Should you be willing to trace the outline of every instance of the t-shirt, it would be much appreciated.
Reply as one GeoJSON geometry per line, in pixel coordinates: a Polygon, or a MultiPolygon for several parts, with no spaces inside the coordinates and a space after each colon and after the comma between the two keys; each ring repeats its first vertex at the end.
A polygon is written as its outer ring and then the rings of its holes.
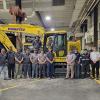
{"type": "Polygon", "coordinates": [[[41,48],[42,44],[40,40],[38,41],[34,40],[36,41],[33,41],[33,45],[35,49],[37,49],[41,48]]]}
{"type": "Polygon", "coordinates": [[[7,54],[7,60],[9,64],[14,64],[15,62],[15,53],[13,51],[9,51],[7,54]]]}
{"type": "Polygon", "coordinates": [[[23,57],[23,54],[21,53],[16,53],[15,56],[19,61],[21,61],[23,57]]]}
{"type": "Polygon", "coordinates": [[[38,59],[42,62],[44,62],[46,59],[46,54],[41,54],[41,52],[38,56],[38,59]]]}
{"type": "Polygon", "coordinates": [[[71,63],[75,62],[76,57],[75,54],[68,54],[66,60],[67,58],[67,62],[71,62],[71,63]]]}
{"type": "Polygon", "coordinates": [[[100,58],[100,53],[95,51],[94,53],[94,51],[90,53],[90,59],[93,61],[98,61],[100,58]]]}
{"type": "Polygon", "coordinates": [[[27,53],[23,54],[23,64],[30,64],[30,54],[25,54],[27,53]]]}
{"type": "Polygon", "coordinates": [[[54,57],[54,53],[50,52],[47,53],[47,58],[52,61],[53,61],[54,57]]]}
{"type": "Polygon", "coordinates": [[[31,59],[33,63],[37,64],[38,62],[38,54],[32,53],[30,56],[31,59]]]}
{"type": "Polygon", "coordinates": [[[6,60],[7,56],[6,54],[1,54],[0,52],[0,66],[5,65],[6,64],[6,60]]]}

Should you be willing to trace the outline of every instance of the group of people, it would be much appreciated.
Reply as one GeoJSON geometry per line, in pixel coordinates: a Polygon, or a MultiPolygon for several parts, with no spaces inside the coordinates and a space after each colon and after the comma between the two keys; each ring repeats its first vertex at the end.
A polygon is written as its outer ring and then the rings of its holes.
{"type": "MultiPolygon", "coordinates": [[[[48,52],[46,53],[45,54],[42,47],[39,51],[37,48],[35,48],[33,54],[32,52],[31,54],[29,49],[26,49],[24,53],[19,50],[16,51],[18,52],[14,52],[12,49],[12,47],[10,47],[9,51],[6,52],[5,49],[1,49],[0,58],[0,78],[3,77],[4,79],[8,79],[27,78],[33,78],[31,79],[38,78],[54,78],[54,73],[55,75],[54,68],[54,54],[52,48],[48,48],[48,52]],[[8,70],[8,74],[7,72],[8,70]]],[[[97,78],[95,79],[99,79],[99,75],[100,59],[100,54],[96,49],[94,46],[93,49],[90,51],[86,50],[86,49],[81,51],[81,53],[80,54],[77,50],[73,50],[67,54],[66,61],[67,65],[66,78],[64,79],[67,79],[72,78],[70,79],[77,78],[84,78],[91,77],[92,79],[97,78]]]]}
{"type": "Polygon", "coordinates": [[[30,50],[28,49],[26,49],[24,53],[20,52],[20,50],[16,50],[18,51],[16,53],[12,51],[12,47],[11,46],[8,52],[5,51],[5,49],[1,49],[0,58],[0,75],[3,75],[4,79],[10,79],[25,78],[43,78],[41,77],[46,78],[44,77],[53,78],[54,76],[54,68],[53,63],[54,59],[54,55],[51,48],[50,47],[48,51],[47,54],[44,53],[42,48],[41,48],[39,53],[37,49],[34,49],[34,53],[30,53],[30,50]],[[8,75],[5,74],[7,74],[6,72],[8,68],[8,75]]]}
{"type": "Polygon", "coordinates": [[[81,53],[80,53],[76,50],[74,50],[68,53],[66,60],[67,64],[67,68],[66,79],[72,78],[70,79],[77,78],[83,78],[81,79],[89,77],[93,79],[96,78],[98,81],[99,79],[99,74],[100,60],[100,54],[96,49],[96,47],[93,47],[91,51],[90,51],[86,49],[81,51],[81,53]]]}

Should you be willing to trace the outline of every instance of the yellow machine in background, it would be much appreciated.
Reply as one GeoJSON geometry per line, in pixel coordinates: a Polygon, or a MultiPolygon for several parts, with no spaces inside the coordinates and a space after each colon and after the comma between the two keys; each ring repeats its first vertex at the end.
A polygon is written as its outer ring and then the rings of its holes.
{"type": "Polygon", "coordinates": [[[81,44],[80,40],[75,40],[77,41],[68,41],[68,46],[67,51],[69,52],[74,49],[78,50],[79,53],[81,50],[81,44]]]}
{"type": "Polygon", "coordinates": [[[68,41],[67,38],[67,32],[65,31],[49,31],[51,32],[46,32],[44,35],[44,46],[43,44],[44,48],[44,51],[47,51],[48,47],[47,43],[49,39],[52,39],[53,43],[53,46],[52,47],[55,54],[55,64],[60,65],[65,65],[66,63],[66,58],[67,52],[72,50],[73,49],[77,49],[80,53],[81,48],[81,44],[80,40],[74,41],[68,41]]]}
{"type": "Polygon", "coordinates": [[[67,32],[65,31],[49,31],[51,32],[46,32],[44,35],[44,41],[43,43],[44,51],[47,52],[49,47],[52,48],[55,55],[54,66],[55,71],[55,75],[65,75],[66,71],[66,59],[67,53],[73,49],[78,49],[79,52],[81,49],[81,44],[79,40],[77,41],[68,41],[67,38],[67,32]],[[51,47],[50,45],[51,43],[51,47]]]}
{"type": "Polygon", "coordinates": [[[10,45],[11,46],[14,52],[15,51],[16,53],[16,48],[15,47],[8,37],[5,33],[6,32],[4,32],[0,30],[0,41],[6,49],[7,50],[9,50],[10,45]]]}
{"type": "Polygon", "coordinates": [[[19,33],[28,34],[32,35],[36,35],[37,37],[37,35],[42,36],[44,33],[44,28],[39,26],[24,24],[10,24],[6,25],[0,25],[0,41],[4,46],[7,50],[8,50],[11,45],[13,49],[13,51],[16,51],[16,48],[15,47],[6,34],[8,32],[16,33],[14,34],[17,35],[19,33]]]}
{"type": "Polygon", "coordinates": [[[46,32],[44,35],[44,51],[47,51],[48,49],[47,43],[50,37],[52,39],[53,43],[53,44],[52,48],[55,54],[55,63],[60,64],[65,63],[65,61],[67,53],[67,35],[66,31],[49,31],[51,32],[46,32]]]}

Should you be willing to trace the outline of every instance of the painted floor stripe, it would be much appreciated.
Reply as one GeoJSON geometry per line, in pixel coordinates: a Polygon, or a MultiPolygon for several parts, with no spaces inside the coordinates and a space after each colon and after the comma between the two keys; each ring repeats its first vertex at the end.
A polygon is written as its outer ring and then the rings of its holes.
{"type": "Polygon", "coordinates": [[[0,89],[0,92],[6,91],[10,89],[12,89],[18,87],[16,84],[15,86],[7,87],[9,88],[0,89]]]}
{"type": "MultiPolygon", "coordinates": [[[[7,88],[0,89],[0,92],[2,92],[12,89],[22,86],[24,85],[12,85],[11,87],[7,87],[7,88]]],[[[29,85],[30,84],[39,82],[41,80],[34,80],[29,83],[26,83],[29,85]]]]}

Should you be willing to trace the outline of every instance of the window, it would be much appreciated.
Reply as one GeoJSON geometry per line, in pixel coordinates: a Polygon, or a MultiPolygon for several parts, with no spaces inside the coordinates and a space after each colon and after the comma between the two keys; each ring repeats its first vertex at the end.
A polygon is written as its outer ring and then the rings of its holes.
{"type": "Polygon", "coordinates": [[[55,37],[55,42],[54,46],[55,44],[55,49],[62,49],[64,47],[65,43],[64,39],[65,41],[65,35],[58,35],[56,36],[55,37]]]}

